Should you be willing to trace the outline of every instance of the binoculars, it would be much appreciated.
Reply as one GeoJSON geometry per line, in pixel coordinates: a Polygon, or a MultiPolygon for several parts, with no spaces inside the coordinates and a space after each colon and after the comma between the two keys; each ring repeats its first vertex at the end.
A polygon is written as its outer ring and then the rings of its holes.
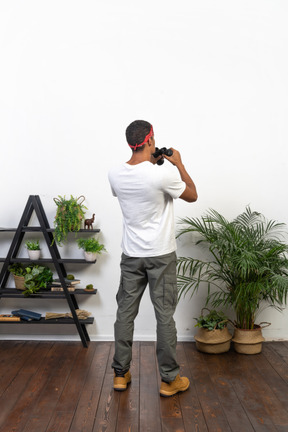
{"type": "MultiPolygon", "coordinates": [[[[168,148],[164,147],[160,149],[156,147],[155,149],[156,151],[151,155],[155,158],[156,158],[164,154],[164,155],[168,156],[168,157],[173,155],[173,151],[170,149],[166,149],[168,148]]],[[[164,157],[163,159],[159,159],[157,162],[158,165],[162,165],[164,162],[164,157]]]]}

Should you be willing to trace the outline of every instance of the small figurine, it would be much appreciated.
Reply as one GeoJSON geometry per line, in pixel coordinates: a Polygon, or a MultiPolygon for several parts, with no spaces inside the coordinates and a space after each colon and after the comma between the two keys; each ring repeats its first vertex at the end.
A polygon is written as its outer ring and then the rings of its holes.
{"type": "Polygon", "coordinates": [[[87,225],[87,229],[91,229],[89,228],[93,229],[93,223],[95,219],[95,214],[93,214],[92,218],[88,219],[85,219],[84,228],[85,230],[87,225]]]}

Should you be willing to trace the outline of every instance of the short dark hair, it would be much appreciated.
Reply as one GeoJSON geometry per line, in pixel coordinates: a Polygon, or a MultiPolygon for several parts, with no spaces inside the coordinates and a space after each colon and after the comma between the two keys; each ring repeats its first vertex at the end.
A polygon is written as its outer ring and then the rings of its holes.
{"type": "MultiPolygon", "coordinates": [[[[127,127],[126,132],[126,139],[129,145],[135,146],[137,144],[141,144],[149,133],[151,129],[152,125],[148,122],[143,120],[138,120],[134,121],[127,127]]],[[[132,151],[141,151],[144,147],[144,145],[140,147],[138,147],[134,150],[132,151]]]]}

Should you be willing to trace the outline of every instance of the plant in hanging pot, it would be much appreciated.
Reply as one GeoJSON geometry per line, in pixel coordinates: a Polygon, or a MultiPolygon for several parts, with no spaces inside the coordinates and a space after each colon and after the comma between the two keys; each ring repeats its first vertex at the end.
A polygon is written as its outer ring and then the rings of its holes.
{"type": "Polygon", "coordinates": [[[261,329],[261,323],[256,326],[255,321],[260,312],[267,307],[272,307],[280,311],[287,302],[288,286],[288,261],[287,257],[288,247],[283,240],[286,233],[286,225],[272,220],[268,220],[260,213],[254,211],[253,213],[248,205],[245,211],[230,222],[223,216],[213,209],[200,218],[184,218],[181,222],[184,226],[179,232],[178,237],[188,233],[192,233],[197,236],[195,244],[205,246],[210,257],[206,260],[189,257],[180,257],[177,264],[179,297],[190,292],[192,296],[199,289],[200,285],[208,288],[206,304],[211,304],[214,308],[223,307],[233,309],[235,316],[234,349],[239,352],[250,354],[261,352],[263,339],[261,329]],[[237,334],[238,329],[243,330],[248,337],[248,342],[246,351],[246,341],[240,340],[237,334]]]}
{"type": "Polygon", "coordinates": [[[28,251],[29,258],[32,260],[38,260],[40,257],[40,249],[39,240],[35,240],[37,241],[26,241],[25,245],[28,251]]]}
{"type": "Polygon", "coordinates": [[[101,254],[102,252],[106,252],[106,250],[103,244],[100,244],[98,240],[94,238],[90,238],[84,239],[85,238],[81,238],[77,240],[78,246],[79,248],[84,250],[84,252],[85,260],[90,262],[92,261],[96,261],[97,255],[97,254],[101,254]]]}
{"type": "Polygon", "coordinates": [[[82,196],[75,198],[71,195],[70,200],[65,197],[58,196],[58,198],[54,198],[54,202],[55,202],[57,206],[57,210],[54,222],[54,240],[60,247],[67,241],[67,237],[69,232],[78,232],[81,228],[81,223],[84,217],[87,207],[83,205],[85,198],[86,197],[82,196]]]}
{"type": "Polygon", "coordinates": [[[223,314],[225,313],[219,311],[203,308],[199,317],[194,319],[197,321],[195,327],[198,327],[198,331],[195,337],[196,342],[196,346],[199,351],[212,354],[216,354],[223,353],[229,351],[231,343],[232,336],[228,330],[227,326],[229,319],[223,314]],[[209,312],[204,316],[203,312],[205,309],[209,312]]]}

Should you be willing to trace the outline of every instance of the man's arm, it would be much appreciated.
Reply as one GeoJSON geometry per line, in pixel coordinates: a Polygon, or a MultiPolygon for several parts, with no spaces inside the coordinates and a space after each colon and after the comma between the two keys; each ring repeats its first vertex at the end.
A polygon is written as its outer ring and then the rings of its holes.
{"type": "Polygon", "coordinates": [[[176,166],[179,172],[181,178],[184,183],[185,181],[186,187],[183,193],[181,194],[180,199],[182,199],[185,201],[190,202],[194,202],[196,201],[198,197],[196,187],[193,181],[190,176],[187,172],[182,162],[180,154],[177,150],[171,148],[172,152],[173,150],[173,155],[169,157],[164,155],[165,158],[174,165],[176,166]]]}

